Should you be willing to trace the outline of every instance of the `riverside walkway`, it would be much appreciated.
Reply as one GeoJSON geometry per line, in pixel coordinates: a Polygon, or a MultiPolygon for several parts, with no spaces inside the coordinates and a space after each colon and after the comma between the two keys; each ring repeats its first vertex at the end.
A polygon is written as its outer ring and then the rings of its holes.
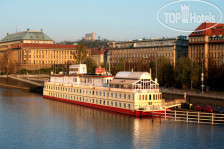
{"type": "Polygon", "coordinates": [[[204,91],[202,95],[202,92],[200,91],[186,90],[182,89],[166,88],[160,88],[160,89],[162,93],[171,94],[182,95],[183,97],[186,91],[187,98],[190,94],[190,96],[195,96],[203,98],[205,98],[203,97],[208,98],[219,99],[224,100],[224,90],[223,92],[219,91],[221,92],[215,91],[204,91]]]}

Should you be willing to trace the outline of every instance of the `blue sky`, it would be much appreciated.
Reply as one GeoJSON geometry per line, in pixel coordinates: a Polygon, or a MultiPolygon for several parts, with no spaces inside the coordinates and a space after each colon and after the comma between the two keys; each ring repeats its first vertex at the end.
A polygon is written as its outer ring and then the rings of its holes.
{"type": "MultiPolygon", "coordinates": [[[[157,13],[160,8],[166,4],[175,0],[102,0],[0,0],[0,13],[1,17],[0,30],[0,38],[5,37],[7,33],[16,33],[16,27],[18,31],[23,31],[29,28],[32,30],[38,30],[43,29],[44,32],[56,41],[70,40],[69,41],[81,39],[85,33],[96,32],[99,37],[111,40],[131,40],[139,38],[160,38],[165,36],[172,37],[180,35],[187,35],[190,33],[186,33],[170,30],[160,24],[157,19],[157,13]]],[[[220,7],[224,13],[224,0],[208,0],[208,1],[220,7]]],[[[191,27],[195,29],[195,26],[191,27]]]]}

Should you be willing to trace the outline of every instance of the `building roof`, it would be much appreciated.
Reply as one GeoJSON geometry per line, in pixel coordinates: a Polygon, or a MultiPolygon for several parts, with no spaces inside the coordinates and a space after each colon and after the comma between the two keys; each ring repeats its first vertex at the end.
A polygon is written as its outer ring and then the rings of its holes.
{"type": "Polygon", "coordinates": [[[189,36],[189,37],[198,36],[203,36],[207,35],[209,36],[216,35],[216,36],[220,35],[224,35],[224,24],[218,23],[219,24],[215,23],[211,23],[205,22],[203,23],[192,32],[189,36]]]}
{"type": "MultiPolygon", "coordinates": [[[[26,43],[23,43],[19,44],[15,44],[10,48],[15,48],[13,49],[20,48],[25,48],[29,47],[34,48],[47,48],[51,49],[53,48],[68,49],[76,49],[80,46],[78,45],[72,45],[56,44],[40,44],[26,43]]],[[[89,49],[85,46],[84,47],[85,49],[89,49]]]]}
{"type": "Polygon", "coordinates": [[[100,55],[101,51],[100,53],[100,49],[96,48],[92,49],[91,50],[91,55],[100,55]]]}
{"type": "Polygon", "coordinates": [[[30,30],[22,32],[11,34],[7,34],[7,36],[0,41],[1,42],[19,41],[22,40],[34,40],[49,41],[53,41],[52,39],[41,31],[28,31],[30,30]]]}
{"type": "Polygon", "coordinates": [[[131,79],[135,80],[146,79],[151,79],[151,75],[147,72],[118,72],[115,77],[117,79],[131,79]]]}
{"type": "Polygon", "coordinates": [[[114,79],[108,83],[110,84],[123,85],[128,85],[128,86],[133,84],[134,83],[135,83],[139,80],[132,80],[118,79],[114,79]]]}
{"type": "Polygon", "coordinates": [[[104,54],[107,50],[108,52],[108,48],[100,47],[102,48],[97,48],[91,49],[91,55],[97,55],[104,54]]]}

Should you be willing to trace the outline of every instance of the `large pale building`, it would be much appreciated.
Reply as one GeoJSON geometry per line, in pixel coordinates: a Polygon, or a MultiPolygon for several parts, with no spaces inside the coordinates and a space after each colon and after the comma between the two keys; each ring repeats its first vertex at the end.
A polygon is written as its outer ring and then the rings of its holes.
{"type": "Polygon", "coordinates": [[[133,64],[136,64],[142,61],[142,59],[146,60],[148,63],[153,60],[156,60],[158,57],[163,56],[167,57],[174,66],[179,58],[184,56],[187,57],[188,51],[188,41],[186,36],[180,36],[176,38],[165,38],[159,39],[139,40],[134,41],[116,42],[111,42],[109,43],[110,51],[110,59],[112,64],[116,64],[119,63],[120,59],[123,58],[133,64]]]}
{"type": "Polygon", "coordinates": [[[83,40],[92,41],[96,40],[96,33],[94,32],[92,33],[88,33],[84,35],[86,36],[82,38],[83,40]]]}
{"type": "MultiPolygon", "coordinates": [[[[18,70],[25,69],[33,70],[43,68],[48,68],[52,66],[53,65],[58,65],[70,63],[76,63],[77,60],[75,58],[73,54],[73,53],[77,53],[80,48],[79,45],[70,45],[54,44],[55,42],[49,37],[41,31],[34,31],[26,30],[28,31],[11,34],[7,34],[7,36],[0,41],[0,58],[3,59],[4,55],[7,51],[12,51],[11,54],[11,61],[13,68],[14,66],[12,73],[14,73],[18,71],[18,70]]],[[[87,51],[88,58],[91,54],[91,50],[86,47],[84,47],[87,51]]],[[[1,69],[3,71],[7,68],[4,68],[3,63],[1,69]]]]}
{"type": "Polygon", "coordinates": [[[224,64],[224,24],[209,23],[205,22],[206,23],[202,23],[197,29],[189,35],[189,50],[188,54],[190,58],[196,61],[204,64],[205,68],[209,68],[209,63],[214,66],[220,66],[224,64]]]}

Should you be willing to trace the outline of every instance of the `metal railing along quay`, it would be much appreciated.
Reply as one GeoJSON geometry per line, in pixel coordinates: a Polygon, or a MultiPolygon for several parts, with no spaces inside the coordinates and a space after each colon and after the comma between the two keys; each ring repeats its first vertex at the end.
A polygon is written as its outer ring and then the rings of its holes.
{"type": "Polygon", "coordinates": [[[202,112],[184,111],[176,111],[178,110],[168,111],[166,110],[163,114],[155,112],[154,111],[152,117],[159,117],[164,119],[165,120],[172,120],[178,122],[194,123],[198,123],[198,124],[202,123],[207,124],[220,124],[224,125],[224,114],[210,113],[202,112]]]}

